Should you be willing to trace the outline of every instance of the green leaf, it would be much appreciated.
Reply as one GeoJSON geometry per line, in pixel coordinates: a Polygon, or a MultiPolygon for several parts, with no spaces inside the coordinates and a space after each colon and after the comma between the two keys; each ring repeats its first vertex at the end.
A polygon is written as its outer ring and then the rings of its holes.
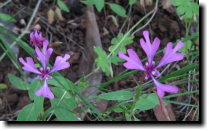
{"type": "Polygon", "coordinates": [[[61,87],[66,90],[72,90],[73,91],[75,87],[74,83],[72,83],[69,79],[65,78],[62,76],[56,73],[52,75],[53,77],[53,79],[48,80],[48,84],[53,85],[56,87],[61,87]]]}
{"type": "Polygon", "coordinates": [[[186,19],[193,19],[191,18],[195,15],[199,15],[199,5],[193,1],[191,0],[172,0],[172,4],[175,6],[177,6],[177,13],[181,16],[182,16],[186,19]]]}
{"type": "Polygon", "coordinates": [[[133,43],[134,36],[125,35],[121,33],[116,36],[118,37],[112,39],[111,44],[112,44],[109,48],[109,50],[111,53],[112,51],[114,56],[118,54],[119,51],[121,51],[125,53],[126,53],[126,49],[125,46],[129,44],[133,43]]]}
{"type": "Polygon", "coordinates": [[[189,106],[198,108],[200,106],[198,105],[190,104],[176,101],[168,100],[164,100],[165,103],[170,103],[174,104],[181,105],[189,106]]]}
{"type": "Polygon", "coordinates": [[[96,61],[97,66],[101,68],[103,71],[104,72],[105,72],[107,76],[110,75],[112,76],[113,74],[112,75],[112,70],[111,63],[107,56],[106,52],[100,47],[94,47],[94,51],[96,52],[98,56],[95,61],[96,61]]]}
{"type": "Polygon", "coordinates": [[[0,19],[4,21],[12,22],[16,22],[16,19],[13,17],[9,15],[4,13],[0,13],[0,19]]]}
{"type": "Polygon", "coordinates": [[[6,84],[0,83],[0,89],[4,89],[8,88],[6,84]]]}
{"type": "Polygon", "coordinates": [[[138,1],[136,0],[129,0],[129,5],[132,5],[136,3],[138,1]]]}
{"type": "Polygon", "coordinates": [[[84,1],[80,1],[83,3],[87,5],[95,5],[97,10],[97,11],[101,12],[102,8],[103,9],[105,2],[104,0],[88,0],[84,1]]]}
{"type": "Polygon", "coordinates": [[[183,53],[185,54],[188,53],[189,50],[193,50],[195,48],[193,47],[192,46],[192,41],[190,40],[186,40],[188,41],[183,41],[185,45],[186,46],[184,46],[178,51],[183,53]]]}
{"type": "Polygon", "coordinates": [[[28,92],[29,96],[30,99],[33,100],[37,97],[35,94],[36,91],[41,88],[42,85],[41,84],[40,80],[34,80],[31,84],[28,92]]]}
{"type": "Polygon", "coordinates": [[[114,65],[118,65],[119,62],[124,62],[124,59],[122,59],[117,56],[110,56],[110,59],[111,63],[116,64],[114,65]]]}
{"type": "Polygon", "coordinates": [[[71,98],[64,98],[64,99],[60,101],[60,99],[56,98],[52,99],[51,102],[51,103],[54,108],[58,107],[65,108],[69,110],[71,110],[77,106],[77,103],[73,97],[71,98]]]}
{"type": "Polygon", "coordinates": [[[74,114],[70,111],[63,108],[56,108],[54,111],[55,114],[58,119],[58,120],[63,121],[77,121],[77,120],[74,114]]]}
{"type": "Polygon", "coordinates": [[[29,104],[24,107],[19,113],[17,119],[17,121],[36,121],[37,119],[37,115],[33,112],[35,112],[35,104],[33,103],[31,104],[29,104]]]}
{"type": "Polygon", "coordinates": [[[135,109],[146,110],[148,110],[153,108],[160,103],[159,102],[157,95],[154,93],[150,93],[152,94],[144,94],[141,96],[140,97],[138,101],[136,102],[135,109]]]}
{"type": "Polygon", "coordinates": [[[41,95],[41,97],[37,97],[34,102],[34,103],[29,104],[24,107],[19,113],[17,119],[17,121],[37,121],[38,119],[39,114],[43,111],[43,105],[44,99],[41,95]]]}
{"type": "Polygon", "coordinates": [[[103,10],[104,4],[104,0],[94,0],[95,2],[96,9],[100,12],[101,12],[102,8],[103,10]]]}
{"type": "Polygon", "coordinates": [[[53,93],[57,98],[61,98],[62,97],[64,93],[66,93],[64,98],[71,98],[72,96],[62,88],[58,87],[55,87],[51,88],[51,89],[53,93]]]}
{"type": "Polygon", "coordinates": [[[70,12],[70,11],[67,5],[61,0],[57,0],[57,4],[59,7],[61,9],[66,12],[70,12]]]}
{"type": "Polygon", "coordinates": [[[111,3],[107,4],[110,6],[111,10],[120,16],[125,17],[126,15],[126,10],[121,6],[117,4],[111,3]]]}
{"type": "Polygon", "coordinates": [[[23,81],[19,78],[12,74],[8,74],[8,77],[11,84],[15,87],[21,90],[27,90],[29,85],[25,82],[23,81]]]}
{"type": "Polygon", "coordinates": [[[95,0],[88,0],[84,1],[81,1],[81,3],[83,3],[87,5],[94,5],[95,4],[95,0]]]}
{"type": "Polygon", "coordinates": [[[124,91],[122,90],[120,91],[116,91],[103,94],[96,96],[99,98],[107,100],[128,100],[132,98],[133,96],[134,95],[130,92],[128,91],[124,91]]]}
{"type": "MultiPolygon", "coordinates": [[[[19,63],[19,62],[16,57],[16,53],[11,49],[13,48],[10,48],[10,44],[8,42],[5,38],[5,36],[8,36],[6,35],[0,34],[0,39],[1,43],[0,41],[0,46],[3,50],[5,52],[1,55],[0,59],[0,63],[4,57],[2,57],[6,54],[11,61],[22,75],[23,72],[21,66],[19,63]]],[[[10,34],[9,32],[8,34],[10,34]]]]}
{"type": "Polygon", "coordinates": [[[199,67],[199,63],[195,62],[197,63],[193,63],[186,66],[180,69],[165,76],[159,79],[160,81],[164,81],[169,79],[173,77],[175,77],[188,72],[189,71],[198,67],[199,67]]]}

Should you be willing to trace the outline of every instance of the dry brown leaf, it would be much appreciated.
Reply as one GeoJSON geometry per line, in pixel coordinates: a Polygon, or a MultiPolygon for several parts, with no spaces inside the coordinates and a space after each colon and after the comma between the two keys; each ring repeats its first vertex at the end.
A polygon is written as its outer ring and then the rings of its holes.
{"type": "MultiPolygon", "coordinates": [[[[166,116],[162,108],[162,106],[158,105],[154,108],[153,109],[153,110],[157,120],[160,121],[169,121],[166,116]]],[[[165,105],[165,107],[166,109],[170,119],[170,121],[176,121],[176,119],[174,113],[172,109],[172,106],[169,102],[166,107],[165,105]]]]}
{"type": "Polygon", "coordinates": [[[60,21],[64,21],[65,20],[63,16],[62,15],[60,8],[56,7],[55,12],[56,17],[57,16],[60,21]]]}
{"type": "Polygon", "coordinates": [[[52,24],[54,21],[55,14],[53,10],[51,9],[50,8],[47,14],[48,16],[48,24],[52,24]]]}

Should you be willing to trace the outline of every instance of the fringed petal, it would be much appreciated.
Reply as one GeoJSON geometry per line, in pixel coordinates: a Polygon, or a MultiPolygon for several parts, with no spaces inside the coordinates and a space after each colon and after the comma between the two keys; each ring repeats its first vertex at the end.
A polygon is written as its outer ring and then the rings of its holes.
{"type": "Polygon", "coordinates": [[[144,31],[143,33],[145,40],[142,38],[140,39],[140,43],[147,56],[149,64],[150,63],[151,63],[155,55],[157,50],[158,50],[160,43],[160,39],[156,37],[153,42],[152,45],[149,37],[149,33],[148,31],[144,31]]]}
{"type": "Polygon", "coordinates": [[[36,92],[36,96],[42,96],[46,98],[53,99],[54,97],[54,95],[51,91],[49,87],[48,88],[47,80],[45,79],[42,87],[36,92]]]}
{"type": "Polygon", "coordinates": [[[158,96],[162,98],[165,94],[165,92],[172,93],[178,93],[179,90],[178,87],[170,85],[163,84],[158,81],[153,77],[152,78],[152,79],[157,89],[157,92],[158,96]]]}
{"type": "Polygon", "coordinates": [[[126,67],[128,69],[135,69],[145,71],[145,69],[142,64],[141,61],[134,50],[133,49],[129,49],[127,50],[129,57],[127,56],[122,52],[120,52],[118,53],[119,57],[127,61],[128,62],[126,62],[123,64],[125,68],[126,67]]]}
{"type": "Polygon", "coordinates": [[[37,74],[41,74],[41,73],[35,66],[34,62],[31,57],[27,57],[26,59],[26,63],[23,58],[19,58],[20,63],[24,64],[23,65],[22,69],[23,67],[23,70],[30,72],[36,73],[37,74]]]}
{"type": "Polygon", "coordinates": [[[66,53],[64,57],[58,56],[57,56],[53,67],[51,71],[50,72],[50,73],[61,70],[71,67],[70,66],[69,62],[66,61],[70,58],[70,55],[67,54],[66,53]]]}
{"type": "Polygon", "coordinates": [[[174,49],[172,48],[173,46],[174,45],[170,42],[168,43],[166,48],[165,53],[163,57],[160,62],[156,68],[159,68],[163,66],[173,62],[182,60],[184,58],[184,54],[182,53],[177,53],[178,50],[184,46],[184,45],[180,40],[180,43],[179,41],[174,49]]]}

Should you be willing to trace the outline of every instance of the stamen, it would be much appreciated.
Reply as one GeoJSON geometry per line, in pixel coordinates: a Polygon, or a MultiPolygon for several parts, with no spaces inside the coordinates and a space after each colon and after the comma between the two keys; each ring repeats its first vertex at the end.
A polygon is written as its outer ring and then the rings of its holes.
{"type": "Polygon", "coordinates": [[[149,65],[147,61],[145,64],[147,67],[149,65]]]}

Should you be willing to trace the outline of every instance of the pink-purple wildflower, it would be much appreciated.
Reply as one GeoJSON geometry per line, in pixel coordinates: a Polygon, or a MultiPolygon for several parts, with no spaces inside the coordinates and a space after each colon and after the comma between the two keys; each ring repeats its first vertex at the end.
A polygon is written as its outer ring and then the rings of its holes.
{"type": "Polygon", "coordinates": [[[48,44],[49,44],[47,40],[43,41],[43,47],[41,51],[39,48],[40,47],[35,46],[35,54],[37,54],[37,58],[40,60],[42,67],[38,69],[35,65],[35,64],[32,58],[27,56],[26,61],[22,58],[19,58],[20,63],[24,64],[23,65],[23,70],[34,73],[39,75],[40,80],[44,80],[43,85],[36,93],[36,96],[41,96],[41,95],[47,98],[53,99],[54,97],[54,96],[49,87],[47,83],[48,78],[49,79],[52,79],[52,76],[50,76],[51,73],[68,68],[70,67],[70,63],[66,61],[70,58],[70,55],[66,54],[65,53],[64,57],[60,56],[57,56],[54,64],[52,68],[51,68],[47,66],[51,55],[53,51],[53,49],[52,48],[48,48],[48,44]]]}
{"type": "Polygon", "coordinates": [[[156,37],[153,42],[152,44],[149,37],[149,33],[148,31],[144,31],[143,33],[145,40],[142,37],[140,40],[141,47],[142,47],[146,54],[148,59],[148,62],[145,63],[145,66],[144,66],[134,50],[132,49],[128,49],[127,52],[129,56],[126,56],[123,52],[119,52],[118,54],[120,58],[124,59],[128,62],[126,62],[123,64],[125,68],[130,69],[134,69],[144,71],[146,75],[145,78],[146,80],[150,78],[152,78],[153,81],[157,89],[157,93],[159,97],[163,97],[165,94],[165,92],[172,93],[176,93],[178,92],[178,88],[175,86],[163,84],[156,80],[155,77],[159,77],[160,75],[160,73],[156,70],[168,64],[173,62],[182,60],[184,58],[184,54],[182,53],[177,53],[177,51],[184,45],[180,40],[177,44],[173,49],[173,44],[170,42],[168,43],[163,57],[157,66],[156,66],[154,61],[153,60],[154,57],[159,47],[160,43],[160,39],[156,37]]]}
{"type": "Polygon", "coordinates": [[[47,41],[42,35],[42,34],[39,30],[35,29],[34,30],[34,31],[30,33],[30,42],[34,47],[38,46],[36,47],[42,47],[43,46],[43,42],[46,41],[47,41]]]}

